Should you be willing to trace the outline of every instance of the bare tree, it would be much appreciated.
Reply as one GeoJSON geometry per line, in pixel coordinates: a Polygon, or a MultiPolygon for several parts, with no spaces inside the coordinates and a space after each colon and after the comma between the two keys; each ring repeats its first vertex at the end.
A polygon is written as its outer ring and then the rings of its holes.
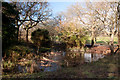
{"type": "Polygon", "coordinates": [[[66,14],[66,16],[65,14],[67,20],[65,20],[69,22],[73,21],[72,22],[74,21],[74,23],[78,23],[76,24],[80,26],[78,27],[82,27],[89,31],[91,34],[92,39],[91,40],[91,44],[93,47],[94,43],[95,40],[94,39],[98,36],[98,32],[100,34],[104,28],[105,27],[104,22],[105,24],[105,19],[106,15],[105,15],[107,11],[106,11],[108,8],[99,7],[104,4],[102,3],[93,3],[87,2],[82,4],[84,4],[84,6],[81,5],[81,3],[77,3],[74,5],[71,6],[73,7],[68,8],[68,10],[66,14]]]}
{"type": "Polygon", "coordinates": [[[47,7],[49,6],[48,2],[17,2],[16,4],[20,13],[18,18],[16,22],[17,22],[18,33],[17,31],[18,34],[19,32],[19,28],[23,26],[24,24],[24,27],[23,27],[26,31],[26,40],[28,43],[28,33],[29,29],[30,29],[35,26],[39,23],[44,24],[42,25],[46,25],[44,23],[51,15],[51,10],[47,7]]]}
{"type": "Polygon", "coordinates": [[[120,2],[119,0],[117,9],[118,11],[118,26],[117,24],[118,32],[118,43],[120,47],[120,2]]]}

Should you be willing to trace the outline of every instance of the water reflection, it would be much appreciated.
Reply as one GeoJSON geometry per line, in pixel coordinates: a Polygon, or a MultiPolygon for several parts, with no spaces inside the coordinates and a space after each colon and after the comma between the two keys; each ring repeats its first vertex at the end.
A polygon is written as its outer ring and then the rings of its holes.
{"type": "Polygon", "coordinates": [[[55,71],[61,68],[60,67],[57,63],[51,63],[51,66],[45,66],[47,67],[43,66],[39,66],[39,68],[44,70],[44,72],[53,71],[55,71]]]}
{"type": "MultiPolygon", "coordinates": [[[[99,59],[104,57],[104,55],[100,54],[94,54],[96,53],[93,54],[91,53],[77,52],[65,51],[67,52],[61,51],[57,51],[55,52],[51,52],[51,53],[48,57],[44,57],[41,61],[34,61],[36,62],[35,65],[37,65],[39,69],[45,71],[45,72],[48,71],[55,71],[61,68],[66,67],[73,67],[77,66],[81,64],[85,64],[83,63],[88,62],[97,61],[99,59]]],[[[24,67],[18,66],[19,71],[21,71],[21,68],[23,70],[23,68],[24,67]]],[[[26,71],[27,70],[24,70],[25,73],[26,71]]],[[[25,69],[25,66],[24,68],[25,69]]]]}
{"type": "Polygon", "coordinates": [[[90,53],[78,52],[73,52],[69,51],[68,53],[67,51],[65,58],[64,59],[66,63],[67,64],[69,64],[65,66],[76,66],[82,64],[84,64],[86,62],[90,62],[99,60],[99,59],[104,57],[104,55],[102,54],[97,54],[93,53],[95,54],[90,53]]]}
{"type": "Polygon", "coordinates": [[[89,62],[96,61],[99,59],[104,57],[104,55],[102,54],[97,54],[93,53],[95,54],[89,53],[84,53],[84,58],[85,62],[89,62]]]}

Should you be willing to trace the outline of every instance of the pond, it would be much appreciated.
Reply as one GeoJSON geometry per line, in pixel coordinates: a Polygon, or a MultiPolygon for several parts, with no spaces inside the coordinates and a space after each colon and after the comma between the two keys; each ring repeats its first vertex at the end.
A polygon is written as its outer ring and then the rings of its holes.
{"type": "MultiPolygon", "coordinates": [[[[90,53],[78,52],[72,51],[74,52],[69,51],[63,52],[65,51],[52,51],[54,52],[50,52],[49,55],[48,55],[44,57],[39,61],[33,61],[37,64],[33,64],[38,66],[36,67],[39,68],[40,71],[45,71],[43,72],[50,71],[55,71],[62,68],[67,67],[73,67],[86,63],[95,61],[99,60],[99,59],[104,57],[104,55],[102,54],[97,54],[93,53],[95,54],[90,53]]],[[[19,65],[18,66],[18,71],[21,72],[25,72],[26,74],[27,70],[27,68],[30,68],[30,67],[25,68],[27,67],[25,65],[24,67],[19,65]]]]}
{"type": "Polygon", "coordinates": [[[71,66],[71,67],[80,65],[86,63],[95,61],[99,60],[99,59],[104,57],[106,55],[100,54],[95,54],[97,53],[91,54],[93,53],[79,52],[72,52],[70,51],[65,53],[67,54],[64,56],[64,61],[66,61],[66,65],[67,67],[71,66]]]}
{"type": "Polygon", "coordinates": [[[87,62],[97,61],[99,59],[104,57],[104,55],[102,54],[97,54],[93,53],[95,54],[89,53],[84,53],[84,61],[87,62]]]}

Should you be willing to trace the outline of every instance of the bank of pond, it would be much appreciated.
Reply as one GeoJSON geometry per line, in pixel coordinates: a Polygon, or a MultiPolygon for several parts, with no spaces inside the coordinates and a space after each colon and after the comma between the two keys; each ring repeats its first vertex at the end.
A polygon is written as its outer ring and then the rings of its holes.
{"type": "MultiPolygon", "coordinates": [[[[11,60],[5,61],[3,61],[3,78],[10,77],[24,77],[22,78],[29,77],[51,77],[52,79],[53,75],[55,77],[96,77],[99,76],[103,77],[117,77],[117,66],[119,66],[115,64],[117,64],[117,58],[113,58],[115,57],[119,57],[119,56],[117,53],[115,56],[111,55],[105,55],[101,53],[102,54],[79,51],[70,50],[64,51],[58,51],[53,49],[53,50],[43,53],[42,53],[39,55],[33,53],[29,53],[25,55],[25,57],[17,59],[19,60],[14,61],[14,64],[11,60]],[[110,73],[107,71],[106,72],[106,67],[108,67],[108,64],[116,66],[115,67],[115,75],[113,71],[110,76],[106,73],[110,73]],[[99,70],[104,72],[100,72],[96,73],[96,71],[100,71],[99,70]],[[110,63],[112,62],[111,59],[112,59],[114,63],[110,63]],[[64,73],[65,70],[65,74],[63,74],[62,73],[62,72],[64,73]],[[101,74],[99,75],[99,73],[103,73],[101,74]],[[117,54],[118,56],[116,56],[117,54]],[[69,72],[70,70],[70,74],[69,72]],[[94,76],[93,74],[94,72],[94,76]],[[95,76],[96,74],[97,76],[95,76]],[[90,70],[91,69],[93,70],[90,70]],[[101,70],[102,69],[104,70],[101,70]],[[74,73],[76,74],[73,74],[74,73]],[[81,75],[78,75],[79,74],[81,75]]],[[[12,56],[14,57],[13,54],[12,56]]],[[[110,65],[109,67],[111,67],[110,65]]]]}

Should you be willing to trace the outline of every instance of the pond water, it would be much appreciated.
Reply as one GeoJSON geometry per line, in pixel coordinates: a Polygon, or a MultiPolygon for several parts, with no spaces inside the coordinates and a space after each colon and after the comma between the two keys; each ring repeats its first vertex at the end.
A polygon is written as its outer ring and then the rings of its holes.
{"type": "Polygon", "coordinates": [[[95,54],[97,53],[92,54],[92,53],[78,52],[66,52],[66,55],[64,57],[64,61],[66,61],[66,65],[67,67],[71,66],[71,67],[80,65],[86,63],[87,63],[90,62],[88,63],[95,61],[99,60],[99,59],[104,57],[106,55],[100,54],[95,54]]]}
{"type": "Polygon", "coordinates": [[[54,54],[57,56],[53,56],[52,59],[52,60],[57,61],[59,62],[55,63],[57,62],[53,62],[49,63],[51,64],[51,66],[45,67],[40,66],[41,70],[43,68],[45,72],[48,71],[55,71],[61,68],[72,66],[72,67],[76,65],[76,66],[81,64],[82,62],[84,65],[84,62],[90,62],[99,60],[99,59],[104,57],[104,55],[102,54],[95,54],[89,53],[75,52],[63,52],[58,55],[56,54],[58,53],[60,52],[58,52],[54,54]]]}
{"type": "Polygon", "coordinates": [[[88,53],[84,53],[84,61],[87,62],[97,61],[99,59],[104,57],[104,55],[102,54],[96,54],[88,53]]]}
{"type": "MultiPolygon", "coordinates": [[[[90,62],[99,60],[99,59],[104,57],[104,55],[102,54],[97,54],[93,53],[95,54],[90,53],[78,52],[74,52],[66,51],[68,52],[60,51],[61,52],[57,51],[55,52],[50,52],[53,53],[48,56],[49,57],[44,57],[43,63],[39,62],[41,61],[37,62],[36,62],[40,70],[41,68],[44,72],[49,71],[55,71],[62,68],[67,67],[73,67],[77,66],[81,64],[83,64],[87,62],[90,62]]],[[[24,68],[19,65],[18,68],[19,72],[20,71],[24,68]]],[[[24,69],[25,73],[27,70],[24,69]]]]}

